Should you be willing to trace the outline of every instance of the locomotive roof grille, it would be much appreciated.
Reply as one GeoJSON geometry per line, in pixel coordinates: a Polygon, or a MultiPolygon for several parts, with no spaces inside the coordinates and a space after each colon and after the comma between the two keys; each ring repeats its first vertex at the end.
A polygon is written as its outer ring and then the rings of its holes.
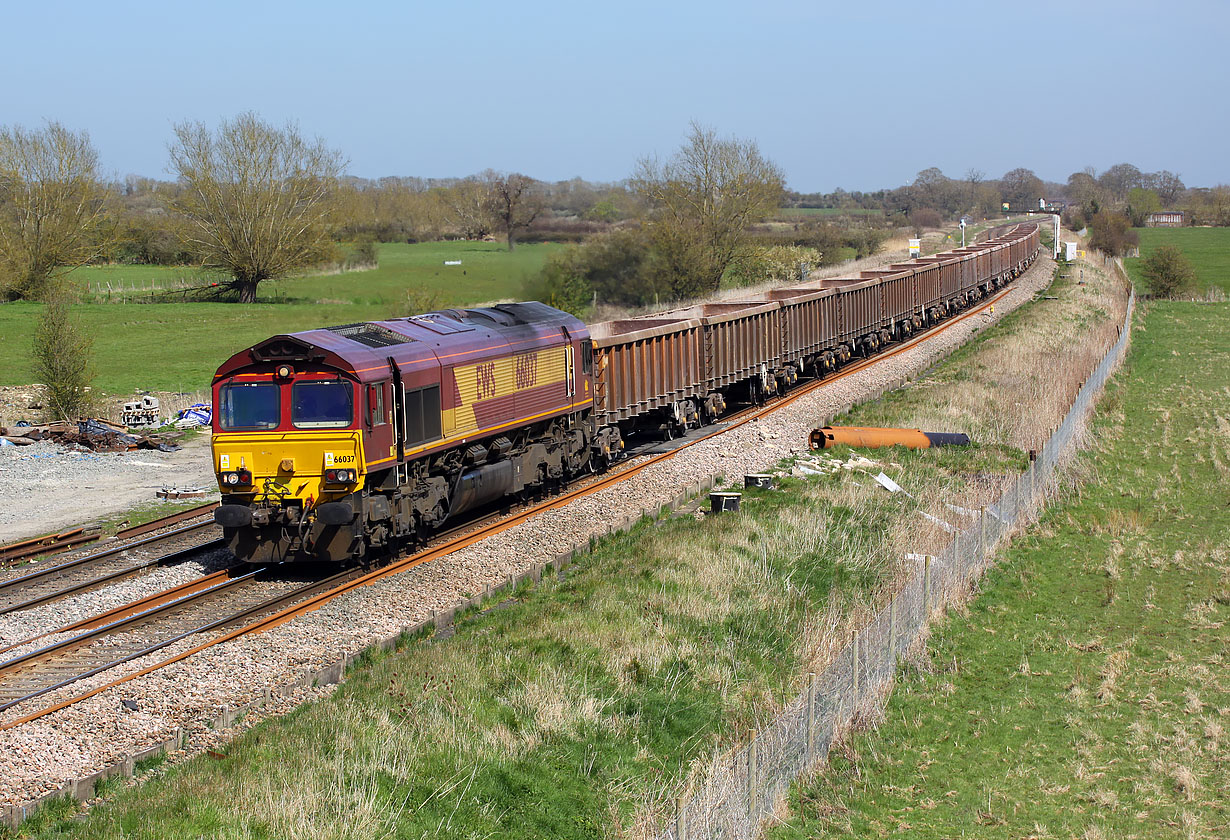
{"type": "Polygon", "coordinates": [[[412,342],[413,339],[377,324],[362,322],[325,328],[329,331],[346,338],[372,348],[382,348],[412,342]]]}

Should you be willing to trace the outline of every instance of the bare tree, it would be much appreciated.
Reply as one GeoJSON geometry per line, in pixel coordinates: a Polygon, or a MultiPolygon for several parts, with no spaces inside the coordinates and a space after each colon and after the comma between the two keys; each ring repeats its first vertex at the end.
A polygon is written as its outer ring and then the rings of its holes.
{"type": "Polygon", "coordinates": [[[68,272],[99,257],[109,245],[110,223],[106,206],[106,192],[98,177],[98,158],[86,132],[74,133],[56,122],[49,122],[43,130],[28,130],[18,127],[0,129],[0,294],[10,300],[51,296],[57,279],[68,272]]]}
{"type": "Polygon", "coordinates": [[[664,163],[648,158],[640,162],[632,184],[649,205],[648,227],[656,256],[675,294],[682,297],[716,290],[726,269],[741,255],[749,226],[766,218],[780,203],[784,187],[782,170],[762,156],[755,142],[718,138],[714,131],[693,123],[690,136],[674,157],[664,163]]]}
{"type": "Polygon", "coordinates": [[[456,225],[463,237],[467,239],[481,239],[489,235],[495,227],[496,221],[495,211],[492,199],[494,183],[499,176],[491,169],[477,175],[461,180],[441,191],[441,199],[447,210],[447,214],[451,222],[456,225]]]}
{"type": "Polygon", "coordinates": [[[306,140],[292,123],[278,130],[250,111],[220,125],[216,133],[202,123],[185,123],[175,126],[176,142],[170,146],[171,165],[182,187],[170,205],[189,220],[188,245],[202,265],[228,271],[241,302],[255,302],[258,284],[320,261],[333,247],[326,231],[331,199],[344,165],[343,157],[320,139],[306,140]]]}
{"type": "Polygon", "coordinates": [[[1003,200],[1009,203],[1011,210],[1017,212],[1030,209],[1037,209],[1039,199],[1043,197],[1043,182],[1032,171],[1026,168],[1017,168],[1008,172],[1001,178],[1000,185],[1003,200]]]}
{"type": "Polygon", "coordinates": [[[515,237],[519,231],[527,229],[546,208],[545,203],[535,180],[519,173],[513,173],[506,175],[499,175],[492,181],[490,201],[496,217],[507,236],[508,251],[514,250],[515,237]]]}
{"type": "Polygon", "coordinates": [[[1154,186],[1164,206],[1173,207],[1186,188],[1180,177],[1176,174],[1166,170],[1162,170],[1153,174],[1154,186]]]}

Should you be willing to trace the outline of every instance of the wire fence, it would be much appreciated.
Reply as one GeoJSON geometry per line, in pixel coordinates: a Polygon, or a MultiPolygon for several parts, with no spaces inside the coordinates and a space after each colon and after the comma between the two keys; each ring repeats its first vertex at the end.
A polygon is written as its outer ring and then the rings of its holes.
{"type": "Polygon", "coordinates": [[[1085,428],[1088,413],[1127,346],[1135,299],[1132,293],[1117,340],[1083,384],[1065,418],[1030,463],[1030,468],[1015,478],[1006,479],[999,499],[982,509],[971,525],[958,532],[939,555],[923,557],[903,588],[838,653],[823,673],[810,675],[806,687],[773,722],[750,741],[717,760],[701,784],[676,800],[674,815],[659,840],[691,840],[725,838],[751,840],[786,795],[791,782],[826,758],[835,739],[858,715],[876,711],[896,673],[898,660],[911,646],[922,643],[930,619],[969,594],[970,583],[986,570],[1001,543],[1012,531],[1035,520],[1062,461],[1073,453],[1085,428]]]}

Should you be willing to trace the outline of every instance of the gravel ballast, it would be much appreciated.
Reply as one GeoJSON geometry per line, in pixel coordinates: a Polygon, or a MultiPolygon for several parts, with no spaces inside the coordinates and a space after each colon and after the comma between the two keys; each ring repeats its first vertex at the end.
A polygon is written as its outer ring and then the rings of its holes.
{"type": "MultiPolygon", "coordinates": [[[[596,492],[431,563],[340,596],[314,612],[262,634],[244,637],[205,651],[32,722],[0,732],[0,753],[8,757],[0,781],[0,803],[24,802],[166,738],[180,728],[192,735],[194,749],[219,736],[207,727],[222,707],[236,707],[264,695],[268,689],[296,681],[306,669],[316,669],[360,650],[527,568],[607,530],[610,524],[672,500],[684,488],[720,472],[732,478],[767,469],[794,451],[806,450],[808,432],[818,424],[894,381],[915,375],[992,323],[1026,302],[1050,283],[1054,263],[1042,256],[996,305],[994,315],[984,312],[952,325],[919,345],[813,391],[768,416],[689,447],[669,459],[647,466],[635,479],[596,492]],[[120,704],[125,699],[136,700],[137,712],[120,704]]],[[[129,672],[169,657],[172,648],[125,668],[129,672]]],[[[294,703],[282,699],[250,719],[284,711],[294,703]]],[[[19,707],[4,713],[3,720],[12,720],[45,705],[41,702],[24,711],[19,707]]]]}

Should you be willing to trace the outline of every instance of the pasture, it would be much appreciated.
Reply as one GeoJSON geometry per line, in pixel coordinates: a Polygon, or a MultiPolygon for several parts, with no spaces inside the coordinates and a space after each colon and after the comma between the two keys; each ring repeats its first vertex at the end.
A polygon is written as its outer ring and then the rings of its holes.
{"type": "Polygon", "coordinates": [[[1144,283],[1140,264],[1154,249],[1162,245],[1171,245],[1179,248],[1192,263],[1197,273],[1197,294],[1203,296],[1211,288],[1220,289],[1222,293],[1230,294],[1230,228],[1213,228],[1191,227],[1187,228],[1136,228],[1140,238],[1140,258],[1125,259],[1125,267],[1139,290],[1143,290],[1144,283]]]}
{"type": "MultiPolygon", "coordinates": [[[[425,307],[467,306],[495,300],[519,298],[525,278],[538,272],[555,244],[526,244],[509,253],[501,243],[457,241],[379,245],[379,269],[338,274],[309,275],[262,283],[257,305],[189,302],[156,292],[173,288],[179,279],[199,277],[190,268],[122,265],[83,268],[69,276],[87,301],[73,309],[94,340],[95,387],[107,394],[131,394],[137,389],[190,392],[206,387],[218,365],[230,355],[271,335],[351,322],[417,314],[425,307]],[[128,295],[106,293],[108,288],[138,290],[128,295]],[[461,266],[444,266],[444,260],[461,260],[461,266]],[[131,302],[107,303],[107,299],[123,299],[131,302]]],[[[0,368],[0,385],[25,385],[33,382],[28,363],[30,339],[41,305],[28,303],[0,304],[0,356],[10,361],[0,368]]]]}
{"type": "Polygon", "coordinates": [[[1230,337],[1221,327],[1230,311],[1225,304],[1154,303],[1137,323],[1130,359],[1100,406],[1093,448],[1082,458],[1074,474],[1083,481],[1010,549],[1005,560],[980,584],[981,595],[936,630],[929,650],[908,662],[882,721],[836,750],[822,775],[792,792],[789,822],[768,832],[772,840],[907,833],[911,837],[1225,837],[1230,821],[1227,799],[1226,624],[1230,619],[1230,544],[1225,527],[1225,482],[1230,476],[1230,443],[1223,415],[1230,337]]]}

